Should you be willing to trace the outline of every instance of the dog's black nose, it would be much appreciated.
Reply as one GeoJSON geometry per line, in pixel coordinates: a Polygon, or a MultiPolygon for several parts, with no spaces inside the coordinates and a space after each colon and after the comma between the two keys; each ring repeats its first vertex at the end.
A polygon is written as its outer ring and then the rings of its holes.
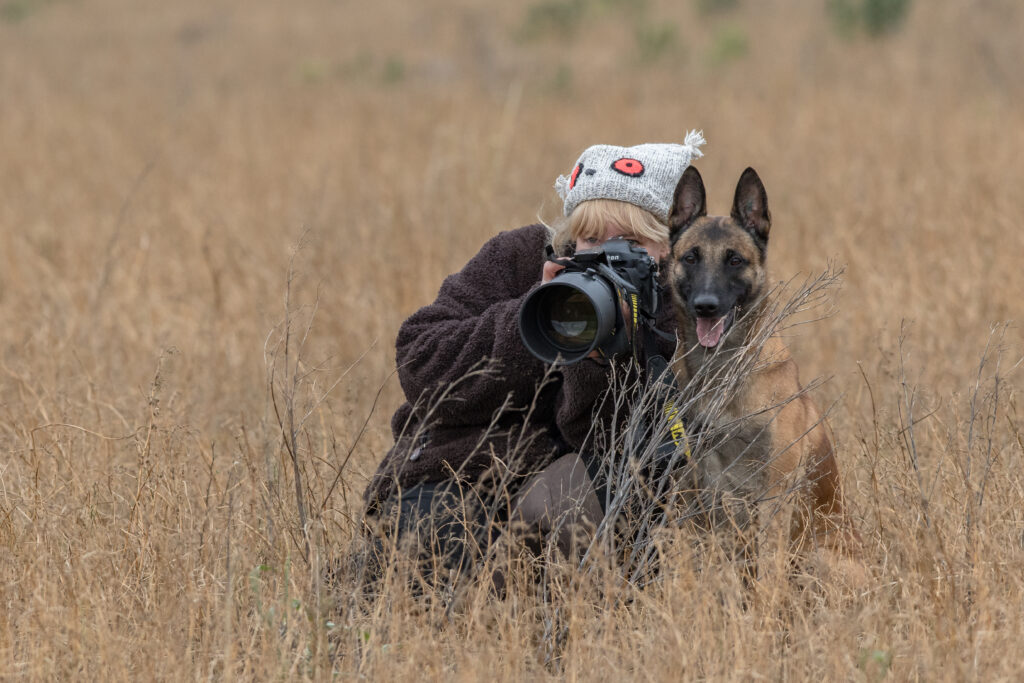
{"type": "Polygon", "coordinates": [[[698,317],[717,317],[719,314],[719,298],[713,294],[706,293],[697,295],[694,299],[693,303],[695,312],[698,317]]]}

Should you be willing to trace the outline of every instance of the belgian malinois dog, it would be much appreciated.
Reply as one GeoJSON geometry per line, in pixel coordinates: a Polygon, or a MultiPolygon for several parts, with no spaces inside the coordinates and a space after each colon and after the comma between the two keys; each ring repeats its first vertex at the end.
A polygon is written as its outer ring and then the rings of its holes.
{"type": "Polygon", "coordinates": [[[780,337],[763,331],[770,310],[765,265],[771,222],[765,189],[756,171],[748,167],[739,179],[730,216],[707,216],[705,188],[699,171],[689,166],[677,185],[669,221],[671,248],[668,276],[679,324],[680,347],[672,366],[679,385],[692,393],[695,410],[690,420],[699,430],[720,435],[694,461],[702,486],[715,487],[724,497],[753,503],[795,492],[798,503],[789,530],[792,540],[804,548],[808,542],[834,548],[847,534],[839,476],[830,429],[800,384],[797,367],[780,337]]]}

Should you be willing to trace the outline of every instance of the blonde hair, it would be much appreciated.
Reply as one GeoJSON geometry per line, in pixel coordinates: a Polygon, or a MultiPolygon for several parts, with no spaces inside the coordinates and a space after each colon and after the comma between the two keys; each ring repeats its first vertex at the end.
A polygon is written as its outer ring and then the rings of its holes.
{"type": "Polygon", "coordinates": [[[595,199],[579,203],[569,216],[557,221],[550,227],[552,231],[552,244],[557,255],[567,255],[574,250],[577,239],[602,238],[608,225],[616,225],[632,236],[667,245],[669,241],[669,228],[648,211],[626,202],[608,199],[595,199]]]}

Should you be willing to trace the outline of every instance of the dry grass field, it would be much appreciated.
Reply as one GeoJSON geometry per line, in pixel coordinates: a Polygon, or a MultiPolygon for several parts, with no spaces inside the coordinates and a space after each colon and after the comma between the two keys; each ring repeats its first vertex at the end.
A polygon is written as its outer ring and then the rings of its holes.
{"type": "Polygon", "coordinates": [[[808,1],[522,0],[485,6],[468,0],[360,3],[345,0],[259,1],[0,0],[0,678],[38,680],[261,679],[656,680],[1021,680],[1024,670],[1024,407],[1022,403],[1024,211],[1024,9],[1014,0],[914,1],[902,27],[877,37],[853,26],[838,32],[823,0],[808,1]],[[474,588],[454,612],[432,608],[400,587],[356,610],[352,587],[325,582],[325,568],[344,558],[357,527],[362,488],[390,445],[388,419],[403,397],[393,373],[395,331],[491,234],[558,214],[552,183],[588,144],[676,141],[695,127],[710,141],[700,162],[713,212],[725,212],[741,169],[754,165],[766,183],[775,220],[768,260],[776,280],[821,272],[831,260],[846,269],[833,316],[795,330],[790,342],[805,379],[826,377],[816,399],[830,408],[850,504],[865,543],[866,585],[772,573],[744,588],[734,567],[711,552],[669,563],[658,585],[642,590],[563,577],[547,602],[522,585],[501,602],[474,588]],[[289,456],[274,407],[294,410],[309,551],[307,560],[289,456]]]}

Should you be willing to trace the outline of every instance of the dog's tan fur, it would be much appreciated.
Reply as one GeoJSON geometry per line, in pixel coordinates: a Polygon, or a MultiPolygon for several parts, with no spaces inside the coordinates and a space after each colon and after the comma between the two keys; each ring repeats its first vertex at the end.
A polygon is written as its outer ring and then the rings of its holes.
{"type": "Polygon", "coordinates": [[[793,541],[835,547],[854,538],[846,518],[832,435],[815,404],[803,390],[797,366],[780,337],[771,335],[761,344],[752,344],[766,318],[766,283],[765,256],[771,220],[762,183],[751,168],[740,178],[731,216],[706,216],[704,185],[695,168],[689,168],[679,183],[670,220],[672,239],[669,279],[679,320],[681,349],[672,366],[681,387],[696,381],[704,386],[689,386],[695,396],[693,421],[699,425],[710,418],[726,439],[696,457],[705,485],[711,480],[727,494],[745,499],[776,497],[796,488],[798,505],[790,530],[793,541]],[[694,301],[704,292],[718,292],[716,300],[727,299],[730,327],[712,349],[699,345],[694,301]],[[724,364],[740,362],[744,355],[749,368],[721,387],[724,364]]]}

